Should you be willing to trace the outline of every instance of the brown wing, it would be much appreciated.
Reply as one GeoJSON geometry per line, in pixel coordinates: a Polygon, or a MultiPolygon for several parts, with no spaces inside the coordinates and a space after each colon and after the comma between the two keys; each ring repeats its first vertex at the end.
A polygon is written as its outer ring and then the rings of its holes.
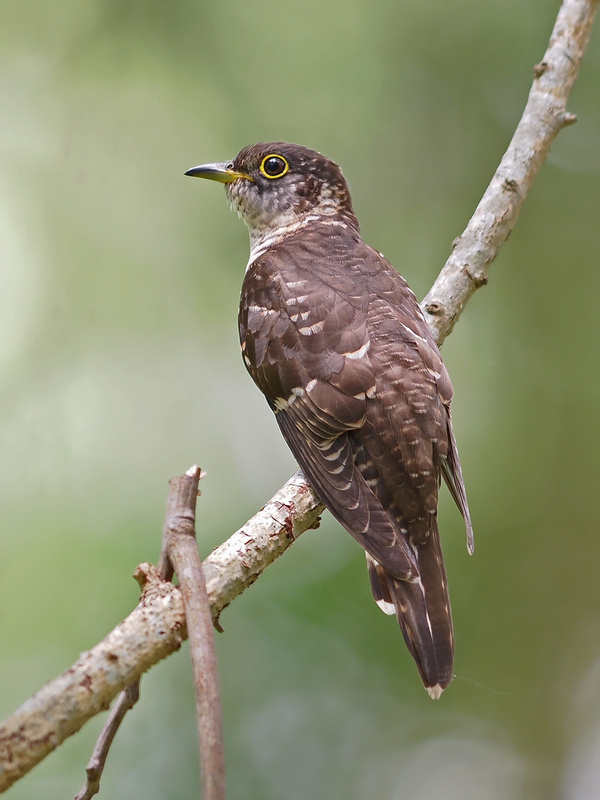
{"type": "Polygon", "coordinates": [[[418,573],[413,553],[376,496],[369,488],[360,470],[355,433],[364,426],[367,410],[367,394],[375,385],[373,369],[368,357],[367,302],[359,294],[350,302],[341,296],[338,288],[312,279],[306,270],[296,268],[286,252],[270,251],[249,270],[244,286],[240,311],[240,325],[243,354],[250,373],[275,412],[282,434],[310,482],[332,513],[373,557],[383,561],[390,572],[400,578],[407,579],[418,573]]]}

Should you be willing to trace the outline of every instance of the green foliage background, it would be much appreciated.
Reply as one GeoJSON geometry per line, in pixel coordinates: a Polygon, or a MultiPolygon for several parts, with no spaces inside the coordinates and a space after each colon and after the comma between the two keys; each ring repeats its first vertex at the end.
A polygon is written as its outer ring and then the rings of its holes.
{"type": "MultiPolygon", "coordinates": [[[[366,240],[385,252],[421,297],[426,293],[486,186],[514,130],[552,27],[559,2],[369,0],[282,2],[271,0],[61,0],[4,0],[0,9],[0,527],[3,535],[0,580],[0,711],[3,717],[105,635],[136,603],[135,565],[157,557],[169,477],[197,462],[208,472],[199,506],[199,535],[203,554],[222,541],[271,496],[295,468],[267,407],[252,385],[239,358],[236,327],[237,300],[247,253],[246,233],[217,186],[182,178],[184,170],[198,163],[231,158],[246,143],[280,138],[314,147],[343,164],[366,240]]],[[[443,350],[457,391],[454,415],[476,531],[476,554],[468,559],[460,517],[445,494],[440,512],[457,636],[456,680],[438,703],[428,700],[395,626],[371,602],[362,552],[331,520],[306,535],[222,616],[226,632],[219,638],[230,798],[358,800],[365,797],[431,799],[596,798],[600,792],[600,490],[599,362],[600,48],[596,29],[569,107],[581,121],[561,134],[493,271],[490,284],[476,295],[443,350]]],[[[185,651],[153,670],[142,684],[142,702],[124,725],[106,771],[102,798],[185,798],[197,796],[193,699],[185,651]]],[[[97,718],[8,793],[12,799],[74,796],[100,723],[97,718]]]]}

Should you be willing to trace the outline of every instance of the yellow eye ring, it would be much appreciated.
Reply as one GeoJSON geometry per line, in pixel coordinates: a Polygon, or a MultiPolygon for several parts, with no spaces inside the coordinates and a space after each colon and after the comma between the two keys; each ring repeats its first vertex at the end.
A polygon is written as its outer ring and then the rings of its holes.
{"type": "Polygon", "coordinates": [[[266,177],[270,179],[275,179],[283,177],[289,170],[289,165],[286,159],[280,155],[274,153],[266,156],[262,161],[260,167],[260,172],[266,177]]]}

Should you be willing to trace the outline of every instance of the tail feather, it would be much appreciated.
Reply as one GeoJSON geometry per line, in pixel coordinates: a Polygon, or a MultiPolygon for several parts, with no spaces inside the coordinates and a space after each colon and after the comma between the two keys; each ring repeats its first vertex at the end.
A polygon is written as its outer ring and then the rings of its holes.
{"type": "Polygon", "coordinates": [[[468,503],[456,441],[451,424],[448,425],[449,442],[449,449],[447,458],[442,460],[442,473],[448,488],[463,517],[465,524],[467,536],[467,547],[469,554],[473,555],[474,549],[474,539],[473,530],[468,503]]]}
{"type": "Polygon", "coordinates": [[[450,682],[453,674],[454,641],[449,596],[437,525],[434,517],[428,541],[417,548],[417,559],[420,576],[410,581],[398,580],[387,573],[382,566],[368,555],[367,560],[373,596],[380,608],[386,613],[395,613],[408,648],[415,661],[425,687],[432,697],[437,698],[450,682]]]}
{"type": "Polygon", "coordinates": [[[372,594],[378,606],[385,614],[390,615],[396,614],[396,607],[394,603],[393,596],[388,585],[389,576],[378,562],[365,551],[372,594]]]}

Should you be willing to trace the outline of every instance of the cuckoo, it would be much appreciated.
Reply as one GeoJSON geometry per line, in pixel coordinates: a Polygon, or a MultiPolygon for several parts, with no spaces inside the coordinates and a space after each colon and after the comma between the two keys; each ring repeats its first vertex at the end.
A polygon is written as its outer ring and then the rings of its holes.
{"type": "Polygon", "coordinates": [[[298,145],[279,142],[245,147],[231,162],[205,164],[188,170],[185,174],[224,183],[229,201],[245,222],[250,232],[250,254],[241,292],[239,330],[244,364],[274,413],[284,439],[323,504],[365,550],[372,592],[380,609],[395,616],[429,695],[437,699],[452,679],[454,651],[453,623],[437,521],[438,494],[442,476],[464,518],[469,552],[473,549],[472,525],[450,413],[453,391],[450,378],[413,291],[382,254],[363,242],[347,184],[338,165],[317,152],[298,145]]]}

